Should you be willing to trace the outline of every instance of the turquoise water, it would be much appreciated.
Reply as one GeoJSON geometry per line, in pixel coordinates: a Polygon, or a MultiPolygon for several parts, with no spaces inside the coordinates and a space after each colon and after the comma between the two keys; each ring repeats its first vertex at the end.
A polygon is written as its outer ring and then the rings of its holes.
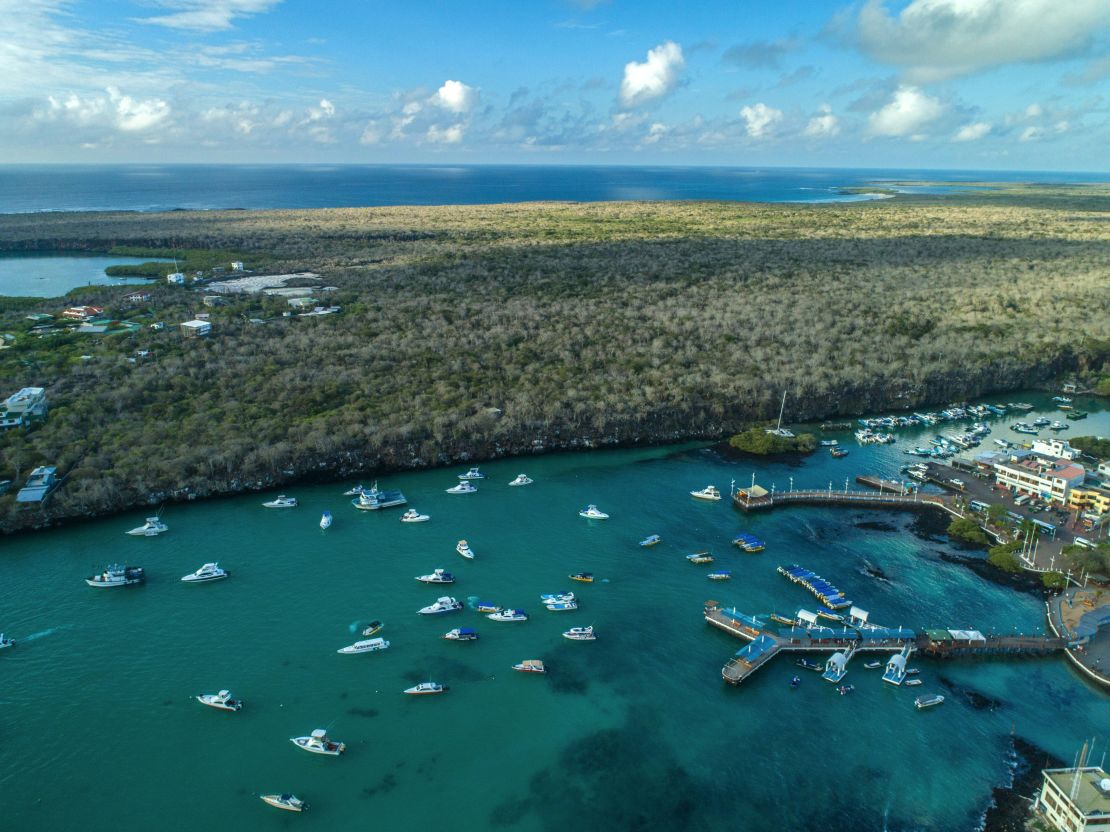
{"type": "MultiPolygon", "coordinates": [[[[961,566],[939,560],[948,543],[914,536],[908,514],[789,508],[754,517],[688,498],[690,489],[748,481],[819,486],[865,470],[893,474],[906,459],[899,453],[935,431],[904,432],[898,446],[852,449],[843,461],[819,453],[798,464],[734,462],[698,446],[556,455],[486,464],[477,495],[444,494],[464,468],[389,476],[430,523],[399,524],[400,510],[357,513],[341,493],[348,484],[289,488],[302,504],[294,510],[264,510],[262,494],[166,508],[170,533],[149,540],[125,537],[144,512],[2,541],[0,626],[20,643],[0,656],[0,784],[4,829],[169,830],[273,828],[394,830],[448,823],[456,829],[756,829],[951,830],[975,828],[995,786],[1006,782],[1010,730],[1069,760],[1084,737],[1110,734],[1106,695],[1081,680],[1061,658],[948,663],[919,660],[925,691],[950,695],[940,709],[914,711],[915,689],[893,689],[854,661],[847,678],[857,689],[845,697],[811,673],[791,692],[792,663],[779,657],[739,689],[722,683],[719,668],[741,644],[704,624],[700,607],[710,597],[753,611],[813,609],[814,599],[775,573],[778,563],[798,562],[823,573],[884,624],[1043,631],[1043,606],[1037,598],[988,583],[961,566]],[[530,612],[526,623],[492,623],[471,611],[430,618],[415,612],[441,594],[490,600],[530,612]],[[110,591],[88,589],[82,577],[116,559],[147,568],[147,585],[110,591]],[[385,620],[389,651],[361,656],[336,655],[372,617],[385,620]],[[287,741],[320,726],[349,747],[339,760],[307,755],[287,741]],[[256,794],[286,789],[310,801],[311,812],[295,818],[262,805],[256,794]],[[191,696],[223,687],[246,699],[243,712],[228,714],[201,707],[191,696]],[[735,578],[717,585],[682,555],[709,548],[735,578]],[[233,573],[228,581],[189,587],[177,579],[213,559],[233,573]],[[547,613],[537,595],[572,588],[582,600],[576,612],[547,613]],[[1002,702],[984,711],[940,684],[939,675],[1002,702]],[[727,543],[742,528],[767,540],[767,552],[747,556],[727,543]],[[430,678],[452,686],[442,697],[406,698],[401,689],[430,678]],[[412,579],[441,565],[459,579],[451,588],[423,586],[412,579]],[[457,626],[475,626],[482,636],[476,643],[447,643],[438,636],[457,626]],[[509,666],[528,657],[546,661],[547,677],[513,673],[509,666]],[[566,642],[562,629],[595,624],[596,643],[566,642]],[[576,516],[586,502],[595,502],[613,518],[591,523],[576,516]],[[453,550],[458,538],[468,538],[478,559],[464,562],[453,550]],[[599,582],[573,585],[565,576],[575,570],[593,570],[599,582]],[[506,486],[521,469],[536,479],[528,488],[506,486]],[[326,508],[336,514],[333,528],[321,533],[318,516],[326,508]],[[652,531],[665,542],[647,551],[635,544],[652,531]],[[865,561],[883,568],[889,583],[866,575],[865,561]]],[[[1110,414],[1101,411],[1069,432],[1107,433],[1110,414]]]]}
{"type": "Polygon", "coordinates": [[[106,268],[113,265],[133,265],[160,259],[130,257],[68,254],[44,256],[3,253],[0,257],[0,296],[60,297],[73,288],[94,284],[106,285],[149,284],[149,280],[142,278],[122,278],[108,277],[105,273],[106,268]]]}

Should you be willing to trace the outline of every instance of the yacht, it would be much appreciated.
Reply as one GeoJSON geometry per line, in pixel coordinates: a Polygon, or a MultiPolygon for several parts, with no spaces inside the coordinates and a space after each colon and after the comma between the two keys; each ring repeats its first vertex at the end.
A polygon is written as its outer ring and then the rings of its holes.
{"type": "Polygon", "coordinates": [[[596,640],[596,636],[592,625],[585,627],[574,627],[563,633],[563,637],[572,640],[596,640]]]}
{"type": "Polygon", "coordinates": [[[325,511],[322,515],[319,523],[321,530],[327,530],[332,525],[333,519],[332,515],[329,511],[325,511]]]}
{"type": "Polygon", "coordinates": [[[928,694],[914,698],[915,706],[919,710],[938,705],[945,701],[945,696],[938,694],[928,694]]]}
{"type": "Polygon", "coordinates": [[[533,480],[523,473],[516,476],[509,484],[511,486],[523,486],[532,484],[533,480]]]}
{"type": "Polygon", "coordinates": [[[532,659],[528,659],[512,666],[513,670],[521,672],[542,674],[546,673],[546,668],[541,660],[532,659]]]}
{"type": "Polygon", "coordinates": [[[366,489],[360,484],[344,492],[344,496],[356,496],[362,494],[366,489]]]}
{"type": "Polygon", "coordinates": [[[453,494],[465,494],[476,493],[478,489],[466,480],[462,480],[456,485],[450,488],[446,489],[446,493],[453,494]]]}
{"type": "Polygon", "coordinates": [[[485,614],[492,613],[498,613],[502,611],[502,607],[491,602],[482,601],[478,601],[475,606],[475,610],[479,613],[485,614]]]}
{"type": "Polygon", "coordinates": [[[215,694],[202,694],[195,697],[201,704],[214,708],[229,711],[238,711],[242,709],[243,705],[242,701],[232,697],[231,692],[225,689],[215,694]]]}
{"type": "Polygon", "coordinates": [[[218,563],[212,562],[205,564],[200,568],[194,572],[181,578],[181,582],[192,583],[200,583],[226,579],[230,574],[225,570],[219,567],[218,563]]]}
{"type": "Polygon", "coordinates": [[[650,547],[656,545],[662,541],[661,535],[653,534],[640,541],[639,545],[642,547],[650,547]]]}
{"type": "Polygon", "coordinates": [[[690,496],[698,499],[710,501],[718,501],[722,499],[720,492],[714,485],[709,485],[701,490],[690,491],[690,496]]]}
{"type": "Polygon", "coordinates": [[[425,514],[421,514],[414,509],[408,509],[401,517],[401,522],[410,523],[420,523],[430,520],[430,516],[425,514]]]}
{"type": "Polygon", "coordinates": [[[164,532],[168,531],[168,526],[161,521],[160,517],[155,516],[146,518],[145,522],[142,526],[134,528],[126,532],[128,535],[137,536],[155,536],[164,532]]]}
{"type": "Polygon", "coordinates": [[[423,682],[404,690],[404,693],[410,695],[428,695],[441,694],[448,690],[448,687],[435,682],[423,682]]]}
{"type": "Polygon", "coordinates": [[[336,653],[345,654],[358,654],[368,652],[382,651],[389,648],[390,643],[379,637],[366,640],[358,641],[350,645],[339,649],[336,653]]]}
{"type": "Polygon", "coordinates": [[[588,572],[577,572],[569,575],[569,579],[579,582],[587,583],[591,583],[595,580],[593,574],[588,572]]]}
{"type": "Polygon", "coordinates": [[[436,568],[433,573],[416,577],[415,580],[426,583],[445,584],[453,583],[455,579],[453,575],[441,568],[436,568]]]}
{"type": "Polygon", "coordinates": [[[439,598],[436,602],[420,609],[417,614],[428,615],[433,615],[447,613],[462,609],[462,604],[452,597],[444,596],[439,598]]]}
{"type": "Polygon", "coordinates": [[[401,491],[386,491],[380,490],[376,481],[371,489],[361,489],[351,504],[357,509],[365,511],[378,510],[407,504],[407,500],[401,491]]]}
{"type": "Polygon", "coordinates": [[[487,618],[494,621],[515,622],[524,621],[528,620],[528,616],[524,611],[516,609],[507,609],[487,615],[487,618]]]}
{"type": "Polygon", "coordinates": [[[475,559],[475,554],[465,539],[458,541],[456,547],[456,551],[463,557],[467,559],[475,559]]]}
{"type": "Polygon", "coordinates": [[[373,636],[380,632],[384,627],[384,623],[379,620],[373,620],[362,632],[362,636],[373,636]]]}
{"type": "Polygon", "coordinates": [[[10,648],[15,644],[14,640],[10,638],[6,638],[2,632],[0,632],[0,649],[10,648]]]}
{"type": "Polygon", "coordinates": [[[485,479],[485,475],[481,473],[478,467],[472,467],[464,474],[457,475],[459,479],[464,481],[485,479]]]}
{"type": "Polygon", "coordinates": [[[300,812],[307,810],[308,806],[304,801],[289,793],[282,794],[270,794],[260,795],[260,799],[264,802],[273,807],[289,811],[300,812]]]}
{"type": "Polygon", "coordinates": [[[327,735],[325,729],[314,729],[309,736],[290,738],[291,742],[299,748],[312,753],[330,756],[337,756],[345,751],[345,743],[332,741],[327,735]]]}
{"type": "Polygon", "coordinates": [[[278,497],[270,501],[264,502],[262,503],[263,507],[270,508],[286,508],[297,507],[298,503],[296,498],[283,495],[279,495],[278,497]]]}
{"type": "Polygon", "coordinates": [[[86,583],[90,586],[100,588],[123,586],[142,583],[145,578],[143,567],[136,567],[116,565],[110,565],[103,572],[86,578],[86,583]]]}
{"type": "Polygon", "coordinates": [[[579,512],[579,516],[587,519],[604,520],[609,519],[609,515],[599,510],[595,505],[591,504],[579,512]]]}
{"type": "Polygon", "coordinates": [[[447,640],[462,641],[473,641],[479,638],[478,632],[471,628],[455,628],[444,634],[443,638],[447,640]]]}

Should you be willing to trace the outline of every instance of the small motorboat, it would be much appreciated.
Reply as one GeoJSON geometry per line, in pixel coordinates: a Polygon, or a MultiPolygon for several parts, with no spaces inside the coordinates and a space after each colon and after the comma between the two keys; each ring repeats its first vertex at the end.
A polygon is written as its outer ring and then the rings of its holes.
{"type": "Polygon", "coordinates": [[[849,455],[849,451],[845,449],[835,448],[830,448],[830,456],[834,458],[841,458],[845,457],[849,455]]]}
{"type": "Polygon", "coordinates": [[[232,697],[230,691],[226,690],[221,690],[215,694],[202,694],[195,697],[201,704],[214,708],[227,711],[238,711],[242,709],[243,705],[241,700],[232,697]]]}
{"type": "Polygon", "coordinates": [[[915,707],[920,710],[942,704],[945,700],[945,696],[938,694],[928,694],[915,698],[915,707]]]}
{"type": "Polygon", "coordinates": [[[708,579],[715,581],[731,580],[731,570],[716,570],[708,574],[708,579]]]}
{"type": "Polygon", "coordinates": [[[132,536],[155,536],[168,531],[168,526],[157,516],[146,518],[145,522],[142,526],[134,528],[125,533],[132,536]]]}
{"type": "Polygon", "coordinates": [[[458,478],[463,481],[478,480],[484,479],[485,475],[481,473],[478,467],[471,467],[466,473],[458,475],[458,478]]]}
{"type": "Polygon", "coordinates": [[[500,606],[490,602],[478,601],[475,607],[476,611],[484,614],[501,612],[503,608],[500,606]]]}
{"type": "Polygon", "coordinates": [[[801,683],[801,678],[797,676],[793,676],[790,682],[790,687],[795,690],[801,683]]]}
{"type": "Polygon", "coordinates": [[[578,605],[576,601],[553,601],[544,602],[545,607],[550,611],[570,611],[578,609],[578,605]]]}
{"type": "Polygon", "coordinates": [[[907,686],[919,686],[923,684],[922,680],[918,678],[907,679],[904,683],[907,686]]]}
{"type": "Polygon", "coordinates": [[[194,572],[181,578],[181,582],[192,583],[200,583],[221,580],[229,577],[229,573],[225,570],[219,567],[217,563],[207,563],[194,572]]]}
{"type": "Polygon", "coordinates": [[[878,661],[871,661],[867,662],[863,665],[866,669],[876,669],[882,667],[882,662],[878,661]]]}
{"type": "Polygon", "coordinates": [[[910,676],[915,676],[920,674],[920,670],[917,668],[909,668],[905,670],[905,675],[910,676]]]}
{"type": "Polygon", "coordinates": [[[6,638],[2,632],[0,632],[0,649],[4,649],[12,647],[15,643],[14,639],[6,638]]]}
{"type": "Polygon", "coordinates": [[[444,634],[443,638],[446,640],[461,641],[476,641],[479,637],[478,633],[473,628],[455,628],[444,634]]]}
{"type": "Polygon", "coordinates": [[[1073,399],[1062,395],[1059,395],[1052,398],[1052,401],[1060,403],[1069,404],[1073,403],[1073,399]]]}
{"type": "Polygon", "coordinates": [[[476,493],[478,489],[468,481],[464,480],[452,487],[445,490],[447,494],[465,494],[476,493]]]}
{"type": "Polygon", "coordinates": [[[88,586],[99,588],[105,588],[130,585],[142,583],[145,579],[145,574],[142,567],[111,565],[102,572],[85,579],[88,586]]]}
{"type": "Polygon", "coordinates": [[[661,542],[662,540],[661,536],[657,534],[652,534],[638,543],[642,547],[651,547],[661,542]]]}
{"type": "Polygon", "coordinates": [[[345,751],[345,744],[341,742],[336,742],[327,737],[326,729],[314,729],[309,736],[290,738],[291,742],[298,747],[311,753],[332,756],[337,756],[345,751]]]}
{"type": "Polygon", "coordinates": [[[715,559],[706,551],[688,554],[685,559],[694,564],[703,564],[712,563],[715,559]]]}
{"type": "Polygon", "coordinates": [[[843,696],[855,690],[854,685],[849,684],[847,685],[842,685],[837,688],[838,692],[843,696]]]}
{"type": "Polygon", "coordinates": [[[521,672],[542,674],[546,673],[546,668],[541,660],[532,659],[528,659],[512,666],[513,670],[521,672]]]}
{"type": "Polygon", "coordinates": [[[389,648],[390,643],[379,637],[366,640],[362,640],[337,650],[337,653],[344,654],[357,654],[369,652],[381,651],[389,648]]]}
{"type": "Polygon", "coordinates": [[[410,695],[430,695],[441,694],[447,691],[448,687],[435,682],[423,682],[404,690],[404,693],[410,695]]]}
{"type": "Polygon", "coordinates": [[[521,473],[516,476],[509,484],[511,486],[523,486],[532,484],[534,481],[525,474],[521,473]]]}
{"type": "Polygon", "coordinates": [[[576,600],[573,592],[565,591],[565,592],[550,594],[542,594],[539,596],[542,603],[555,602],[567,602],[576,600]]]}
{"type": "Polygon", "coordinates": [[[414,509],[409,509],[400,518],[401,522],[410,523],[418,523],[430,521],[430,516],[425,514],[421,514],[414,509]]]}
{"type": "Polygon", "coordinates": [[[329,511],[325,511],[322,515],[319,523],[321,530],[327,530],[332,525],[333,517],[329,511]]]}
{"type": "Polygon", "coordinates": [[[1032,420],[1032,425],[1036,427],[1045,427],[1049,426],[1052,421],[1047,418],[1043,417],[1039,417],[1032,420]]]}
{"type": "Polygon", "coordinates": [[[596,505],[591,504],[579,512],[579,516],[587,519],[600,520],[605,520],[609,519],[609,515],[599,510],[596,505]]]}
{"type": "Polygon", "coordinates": [[[380,632],[384,627],[384,623],[379,620],[373,620],[362,632],[362,636],[373,636],[380,632]]]}
{"type": "Polygon", "coordinates": [[[417,614],[427,615],[431,615],[447,613],[462,609],[462,604],[452,597],[443,596],[439,598],[432,604],[420,609],[417,614]]]}
{"type": "Polygon", "coordinates": [[[455,579],[453,575],[440,568],[436,568],[433,573],[416,577],[415,580],[426,583],[433,584],[447,584],[454,583],[455,579]]]}
{"type": "Polygon", "coordinates": [[[344,496],[357,496],[363,493],[365,488],[360,484],[344,492],[344,496]]]}
{"type": "Polygon", "coordinates": [[[562,634],[564,638],[571,640],[580,640],[585,641],[592,640],[596,640],[596,636],[592,625],[584,627],[575,627],[570,629],[562,634]]]}
{"type": "Polygon", "coordinates": [[[307,810],[308,806],[304,801],[289,793],[282,794],[270,794],[260,795],[260,799],[264,802],[273,807],[289,811],[300,812],[307,810]]]}
{"type": "Polygon", "coordinates": [[[289,508],[298,506],[298,502],[296,498],[284,495],[280,495],[272,500],[262,503],[262,506],[268,508],[289,508]]]}
{"type": "Polygon", "coordinates": [[[718,489],[713,485],[709,485],[703,489],[690,492],[690,496],[697,499],[709,501],[720,501],[722,497],[718,489]]]}
{"type": "Polygon", "coordinates": [[[795,661],[795,665],[811,671],[822,671],[823,669],[821,665],[811,660],[805,658],[801,658],[795,661]]]}
{"type": "Polygon", "coordinates": [[[506,609],[487,615],[487,618],[494,621],[517,622],[528,620],[528,615],[521,609],[506,609]]]}
{"type": "Polygon", "coordinates": [[[577,572],[568,576],[570,580],[587,583],[591,583],[595,580],[593,574],[588,572],[577,572]]]}
{"type": "Polygon", "coordinates": [[[475,554],[465,539],[458,541],[456,548],[458,554],[467,559],[475,559],[475,554]]]}

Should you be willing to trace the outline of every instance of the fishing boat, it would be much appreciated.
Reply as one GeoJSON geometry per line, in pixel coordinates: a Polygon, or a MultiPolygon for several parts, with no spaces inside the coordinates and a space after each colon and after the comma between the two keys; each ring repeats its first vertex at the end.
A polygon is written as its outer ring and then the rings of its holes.
{"type": "Polygon", "coordinates": [[[502,611],[504,608],[491,602],[478,601],[475,606],[475,610],[480,613],[486,614],[491,613],[497,613],[502,611]]]}
{"type": "Polygon", "coordinates": [[[332,525],[333,517],[329,511],[325,511],[322,515],[319,523],[321,530],[327,530],[332,525]]]}
{"type": "Polygon", "coordinates": [[[722,499],[721,492],[713,485],[708,485],[703,489],[690,492],[690,496],[697,499],[709,501],[718,501],[722,499]]]}
{"type": "Polygon", "coordinates": [[[922,680],[917,678],[907,679],[904,683],[907,686],[919,686],[923,684],[922,680]]]}
{"type": "Polygon", "coordinates": [[[451,630],[444,634],[443,639],[457,641],[473,641],[479,638],[478,632],[471,628],[457,628],[451,630]]]}
{"type": "Polygon", "coordinates": [[[12,647],[15,643],[14,639],[6,638],[2,632],[0,632],[0,649],[4,649],[12,647]]]}
{"type": "Polygon", "coordinates": [[[867,662],[863,665],[866,669],[876,669],[882,667],[882,662],[878,661],[871,661],[867,662]]]}
{"type": "Polygon", "coordinates": [[[268,508],[286,508],[297,507],[298,503],[297,498],[284,495],[280,495],[272,500],[262,503],[262,506],[268,508]]]}
{"type": "Polygon", "coordinates": [[[731,570],[718,570],[709,573],[707,577],[709,580],[718,581],[731,580],[731,570]]]}
{"type": "Polygon", "coordinates": [[[398,506],[406,504],[407,500],[401,491],[384,491],[379,489],[376,480],[371,489],[365,489],[360,486],[356,497],[351,501],[353,506],[357,509],[365,511],[371,511],[398,506]]]}
{"type": "Polygon", "coordinates": [[[450,488],[446,489],[446,493],[451,494],[465,494],[476,493],[478,489],[466,480],[462,480],[456,485],[450,488]]]}
{"type": "Polygon", "coordinates": [[[783,616],[776,613],[771,613],[769,616],[770,619],[778,623],[790,626],[795,625],[797,620],[783,616]]]}
{"type": "Polygon", "coordinates": [[[429,515],[419,513],[414,509],[409,509],[400,518],[401,522],[410,523],[417,523],[426,522],[431,519],[429,515]]]}
{"type": "Polygon", "coordinates": [[[344,496],[356,496],[362,494],[366,489],[360,484],[344,492],[344,496]]]}
{"type": "Polygon", "coordinates": [[[471,467],[466,473],[458,475],[458,479],[466,481],[473,480],[480,480],[485,478],[485,475],[481,473],[478,467],[471,467]]]}
{"type": "Polygon", "coordinates": [[[345,744],[331,740],[327,735],[325,729],[314,729],[309,736],[290,738],[291,742],[299,748],[312,753],[330,756],[337,756],[345,751],[345,744]]]}
{"type": "Polygon", "coordinates": [[[588,572],[577,572],[568,576],[570,580],[586,583],[591,583],[595,580],[593,574],[588,572]]]}
{"type": "Polygon", "coordinates": [[[686,556],[686,559],[693,564],[703,564],[712,563],[714,559],[709,552],[698,552],[696,553],[692,553],[686,556]]]}
{"type": "Polygon", "coordinates": [[[592,625],[584,627],[575,627],[570,629],[562,634],[564,638],[571,640],[579,640],[583,641],[596,640],[596,636],[592,625]]]}
{"type": "Polygon", "coordinates": [[[456,550],[458,554],[467,559],[474,559],[475,555],[473,551],[466,540],[459,540],[456,546],[456,550]]]}
{"type": "Polygon", "coordinates": [[[225,689],[215,694],[202,694],[195,697],[201,704],[217,709],[236,712],[242,709],[243,705],[242,701],[232,697],[231,692],[225,689]]]}
{"type": "Polygon", "coordinates": [[[300,812],[307,810],[308,806],[304,801],[289,793],[282,794],[270,794],[260,795],[260,799],[264,802],[273,807],[289,811],[300,812]]]}
{"type": "Polygon", "coordinates": [[[579,512],[579,516],[587,519],[600,520],[605,520],[609,519],[609,515],[599,510],[596,505],[591,504],[579,512]]]}
{"type": "Polygon", "coordinates": [[[155,536],[168,531],[168,526],[157,516],[147,518],[142,526],[134,528],[125,533],[132,536],[155,536]]]}
{"type": "Polygon", "coordinates": [[[1067,430],[1070,427],[1065,423],[1057,420],[1050,423],[1049,429],[1055,431],[1067,430]]]}
{"type": "Polygon", "coordinates": [[[229,576],[228,572],[218,566],[218,563],[207,563],[194,572],[181,578],[181,582],[192,583],[199,583],[208,582],[225,579],[229,576]]]}
{"type": "Polygon", "coordinates": [[[432,615],[448,613],[462,609],[462,604],[452,597],[444,596],[439,598],[432,604],[422,608],[418,612],[418,614],[427,615],[432,615]]]}
{"type": "Polygon", "coordinates": [[[142,567],[122,566],[117,564],[109,566],[99,574],[91,576],[85,579],[89,586],[99,588],[105,588],[130,585],[142,583],[145,579],[145,574],[142,567]]]}
{"type": "Polygon", "coordinates": [[[823,669],[820,664],[811,660],[805,658],[801,658],[795,661],[796,666],[804,668],[808,670],[820,672],[823,669]]]}
{"type": "Polygon", "coordinates": [[[519,622],[528,620],[528,616],[524,611],[516,609],[506,609],[501,611],[487,615],[488,619],[501,622],[519,622]]]}
{"type": "Polygon", "coordinates": [[[374,636],[384,628],[384,623],[380,620],[373,620],[362,632],[362,636],[374,636]]]}
{"type": "Polygon", "coordinates": [[[442,694],[448,690],[448,686],[433,682],[424,682],[408,688],[403,691],[406,695],[429,695],[442,694]]]}
{"type": "Polygon", "coordinates": [[[1081,420],[1087,418],[1088,414],[1086,411],[1079,410],[1075,410],[1066,414],[1065,418],[1069,420],[1081,420]]]}
{"type": "Polygon", "coordinates": [[[523,473],[516,476],[513,480],[509,482],[509,486],[523,486],[532,484],[533,480],[523,473]]]}
{"type": "Polygon", "coordinates": [[[542,674],[546,673],[546,668],[541,660],[532,659],[528,659],[512,666],[513,670],[521,672],[542,674]]]}
{"type": "Polygon", "coordinates": [[[345,654],[359,654],[369,652],[381,651],[389,648],[390,643],[381,637],[358,641],[352,644],[339,649],[336,653],[345,654]]]}
{"type": "Polygon", "coordinates": [[[436,568],[432,573],[416,577],[415,580],[425,583],[434,584],[447,584],[454,583],[455,579],[453,575],[441,568],[436,568]]]}
{"type": "Polygon", "coordinates": [[[661,535],[656,534],[652,534],[639,542],[640,547],[651,547],[656,545],[662,541],[661,535]]]}
{"type": "Polygon", "coordinates": [[[938,694],[927,694],[915,698],[914,702],[917,709],[920,710],[938,705],[945,701],[945,696],[938,694]]]}
{"type": "Polygon", "coordinates": [[[1038,417],[1033,420],[1032,425],[1038,427],[1042,427],[1049,426],[1051,422],[1048,418],[1044,417],[1038,417]]]}

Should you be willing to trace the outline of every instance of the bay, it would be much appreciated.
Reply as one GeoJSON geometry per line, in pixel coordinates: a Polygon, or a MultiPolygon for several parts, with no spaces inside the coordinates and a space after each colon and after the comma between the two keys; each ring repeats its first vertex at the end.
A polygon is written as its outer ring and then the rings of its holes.
{"type": "Polygon", "coordinates": [[[149,284],[150,280],[143,278],[116,278],[105,275],[105,268],[114,265],[132,265],[161,259],[63,253],[26,255],[13,253],[0,253],[0,296],[60,297],[72,289],[88,285],[110,285],[149,284]]]}

